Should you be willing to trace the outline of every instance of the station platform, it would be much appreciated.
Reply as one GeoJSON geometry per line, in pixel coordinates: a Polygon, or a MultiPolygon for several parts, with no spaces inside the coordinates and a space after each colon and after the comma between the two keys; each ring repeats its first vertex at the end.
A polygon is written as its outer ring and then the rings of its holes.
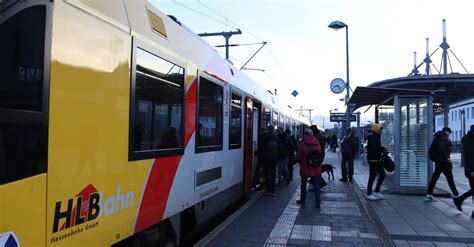
{"type": "MultiPolygon", "coordinates": [[[[474,220],[469,216],[474,208],[470,199],[463,204],[463,212],[457,211],[450,197],[440,197],[434,202],[425,202],[423,195],[384,194],[387,199],[379,201],[366,201],[365,190],[369,171],[360,158],[355,160],[354,182],[340,182],[340,156],[338,152],[327,152],[324,163],[332,164],[335,168],[335,180],[328,180],[327,173],[322,174],[328,185],[321,190],[321,208],[315,208],[314,193],[307,193],[306,206],[301,206],[296,203],[300,193],[300,180],[297,166],[292,182],[288,185],[278,186],[275,197],[264,196],[262,192],[255,192],[247,203],[199,242],[195,246],[223,246],[227,247],[238,246],[474,246],[474,220]]],[[[469,188],[467,181],[462,172],[462,168],[456,163],[453,171],[460,194],[469,188]]],[[[442,190],[447,190],[447,184],[442,175],[437,185],[442,190]]]]}

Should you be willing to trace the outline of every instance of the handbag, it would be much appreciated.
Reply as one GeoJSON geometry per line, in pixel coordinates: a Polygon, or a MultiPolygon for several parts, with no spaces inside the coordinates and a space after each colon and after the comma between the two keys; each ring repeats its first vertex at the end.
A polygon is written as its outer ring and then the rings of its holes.
{"type": "Polygon", "coordinates": [[[380,158],[380,163],[387,172],[393,172],[395,168],[395,165],[393,161],[390,157],[387,152],[384,152],[382,155],[381,160],[380,158]]]}

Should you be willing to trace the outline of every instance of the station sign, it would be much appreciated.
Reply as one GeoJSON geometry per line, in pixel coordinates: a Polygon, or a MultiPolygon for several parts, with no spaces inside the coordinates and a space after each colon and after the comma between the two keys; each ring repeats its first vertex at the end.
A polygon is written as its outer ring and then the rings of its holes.
{"type": "MultiPolygon", "coordinates": [[[[346,113],[331,113],[330,116],[330,122],[346,122],[346,113]]],[[[356,114],[352,114],[348,117],[350,117],[350,122],[355,122],[356,120],[356,114]]]]}

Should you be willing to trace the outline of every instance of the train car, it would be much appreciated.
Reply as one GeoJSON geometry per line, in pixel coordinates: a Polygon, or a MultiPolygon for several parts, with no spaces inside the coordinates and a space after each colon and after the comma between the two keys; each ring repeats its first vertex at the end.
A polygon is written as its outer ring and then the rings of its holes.
{"type": "Polygon", "coordinates": [[[11,246],[141,246],[185,243],[187,237],[250,191],[255,159],[254,155],[259,131],[270,124],[292,129],[299,137],[308,123],[276,96],[272,95],[223,58],[209,45],[174,18],[169,17],[144,0],[66,0],[62,1],[38,0],[30,1],[0,0],[0,135],[0,245],[11,246]]]}

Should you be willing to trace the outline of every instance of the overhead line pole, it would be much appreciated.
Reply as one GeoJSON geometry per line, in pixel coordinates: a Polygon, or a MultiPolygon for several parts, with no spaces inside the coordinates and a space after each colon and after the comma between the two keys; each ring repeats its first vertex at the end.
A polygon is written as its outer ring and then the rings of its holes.
{"type": "Polygon", "coordinates": [[[300,112],[304,111],[308,111],[309,113],[309,117],[310,123],[312,126],[311,112],[315,109],[304,109],[300,108],[302,109],[295,109],[295,111],[302,111],[300,112]]]}
{"type": "Polygon", "coordinates": [[[225,45],[226,51],[226,59],[229,59],[229,40],[232,35],[238,35],[242,34],[241,30],[239,29],[236,30],[238,31],[222,32],[209,33],[205,33],[197,34],[201,37],[218,36],[222,36],[224,37],[226,41],[225,45]]]}

